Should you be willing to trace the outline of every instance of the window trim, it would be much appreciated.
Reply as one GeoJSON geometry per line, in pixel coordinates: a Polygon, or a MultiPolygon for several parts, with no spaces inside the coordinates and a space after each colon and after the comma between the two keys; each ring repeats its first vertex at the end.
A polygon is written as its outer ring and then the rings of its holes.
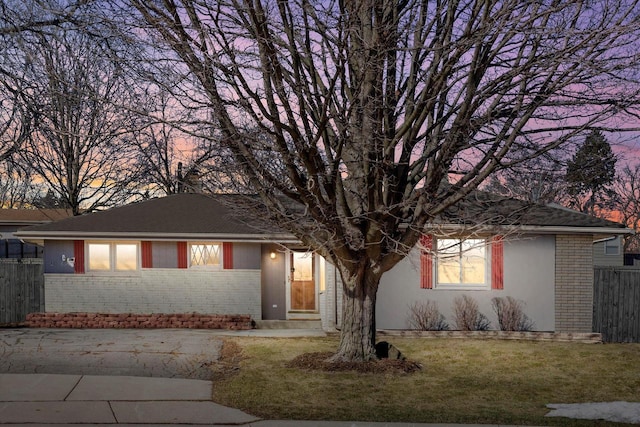
{"type": "Polygon", "coordinates": [[[84,248],[85,252],[84,260],[86,273],[97,274],[125,274],[138,273],[141,269],[141,249],[140,241],[112,240],[91,240],[85,242],[84,248]],[[119,245],[128,245],[135,246],[135,269],[128,269],[124,270],[120,269],[116,269],[116,262],[117,246],[119,245]],[[109,269],[91,269],[91,253],[90,246],[93,245],[109,245],[109,269]]]}
{"type": "Polygon", "coordinates": [[[433,236],[433,289],[438,290],[492,290],[492,267],[491,258],[492,254],[491,247],[491,238],[481,237],[468,238],[464,237],[439,237],[433,236]],[[483,241],[484,259],[484,283],[472,283],[468,284],[460,283],[444,283],[440,282],[439,273],[439,265],[440,255],[438,249],[438,242],[443,240],[455,240],[459,243],[466,240],[476,240],[483,241]]]}
{"type": "Polygon", "coordinates": [[[187,244],[187,269],[200,270],[218,271],[223,270],[224,262],[224,250],[222,241],[188,241],[187,244]],[[192,265],[192,245],[217,245],[219,249],[219,263],[214,265],[192,265]]]}

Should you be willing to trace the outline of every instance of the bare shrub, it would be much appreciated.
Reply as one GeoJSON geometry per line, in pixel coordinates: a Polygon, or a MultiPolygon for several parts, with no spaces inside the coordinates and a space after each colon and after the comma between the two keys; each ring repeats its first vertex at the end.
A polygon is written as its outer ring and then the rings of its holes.
{"type": "Polygon", "coordinates": [[[449,326],[445,319],[444,315],[441,314],[435,301],[428,300],[416,302],[409,307],[409,324],[411,329],[427,331],[436,331],[449,330],[449,326]]]}
{"type": "Polygon", "coordinates": [[[480,312],[476,301],[467,295],[462,295],[454,299],[453,309],[457,329],[465,331],[482,331],[490,329],[490,322],[486,316],[480,312]]]}
{"type": "Polygon", "coordinates": [[[524,312],[523,307],[523,302],[515,299],[512,297],[509,296],[505,297],[494,297],[492,300],[492,307],[497,316],[500,330],[507,331],[531,331],[534,324],[524,312]]]}

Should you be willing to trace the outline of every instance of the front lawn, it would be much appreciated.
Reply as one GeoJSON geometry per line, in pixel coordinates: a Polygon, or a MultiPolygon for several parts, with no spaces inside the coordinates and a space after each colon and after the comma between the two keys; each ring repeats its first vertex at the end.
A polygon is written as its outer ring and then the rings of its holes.
{"type": "Polygon", "coordinates": [[[422,364],[422,371],[406,374],[308,371],[284,366],[294,358],[303,353],[331,351],[337,348],[337,338],[304,338],[286,339],[233,337],[226,340],[227,349],[240,349],[242,357],[234,360],[233,354],[227,354],[230,374],[214,381],[213,396],[215,401],[266,419],[423,422],[428,423],[477,423],[555,425],[593,425],[595,422],[543,417],[548,412],[545,404],[611,401],[640,401],[640,344],[591,344],[459,339],[385,338],[400,349],[408,358],[422,364]]]}

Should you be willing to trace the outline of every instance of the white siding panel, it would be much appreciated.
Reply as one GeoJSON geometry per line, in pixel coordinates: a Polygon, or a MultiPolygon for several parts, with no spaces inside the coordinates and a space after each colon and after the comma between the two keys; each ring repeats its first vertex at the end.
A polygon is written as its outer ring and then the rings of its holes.
{"type": "Polygon", "coordinates": [[[509,296],[524,301],[526,314],[535,322],[534,330],[543,331],[553,331],[555,326],[554,304],[555,300],[554,292],[555,284],[555,236],[520,236],[505,238],[504,249],[504,290],[458,290],[420,289],[419,252],[414,250],[407,258],[383,275],[378,292],[376,319],[378,329],[407,329],[409,325],[409,308],[414,302],[430,300],[435,301],[452,329],[455,329],[452,306],[455,298],[460,295],[466,294],[476,299],[482,312],[490,319],[493,329],[498,329],[497,320],[491,306],[491,298],[509,296]]]}

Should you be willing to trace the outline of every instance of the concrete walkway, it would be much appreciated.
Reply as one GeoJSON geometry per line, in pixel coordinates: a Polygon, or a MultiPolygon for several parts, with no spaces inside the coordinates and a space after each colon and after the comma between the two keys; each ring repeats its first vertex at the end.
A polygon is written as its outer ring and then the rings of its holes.
{"type": "Polygon", "coordinates": [[[219,359],[224,336],[281,337],[326,336],[322,330],[253,330],[243,331],[176,329],[24,329],[0,329],[0,373],[38,373],[84,375],[129,376],[196,379],[209,380],[219,359]]]}
{"type": "Polygon", "coordinates": [[[241,425],[261,427],[289,426],[316,427],[352,427],[383,426],[416,427],[427,424],[387,423],[261,420],[242,411],[217,404],[211,401],[212,385],[211,381],[168,378],[150,378],[122,376],[63,375],[53,374],[0,374],[0,426],[38,426],[45,425],[66,426],[107,426],[111,425],[146,426],[176,425],[205,426],[234,426],[241,425]]]}

